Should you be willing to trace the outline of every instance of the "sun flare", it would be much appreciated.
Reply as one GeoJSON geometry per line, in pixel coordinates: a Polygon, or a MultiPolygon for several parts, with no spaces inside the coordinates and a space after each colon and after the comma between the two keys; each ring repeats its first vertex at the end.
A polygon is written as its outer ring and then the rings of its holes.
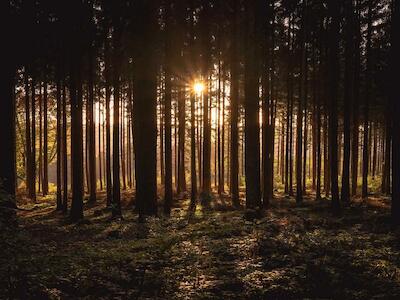
{"type": "Polygon", "coordinates": [[[195,82],[193,88],[194,92],[198,95],[199,95],[204,91],[204,87],[205,88],[203,83],[201,82],[195,82]]]}

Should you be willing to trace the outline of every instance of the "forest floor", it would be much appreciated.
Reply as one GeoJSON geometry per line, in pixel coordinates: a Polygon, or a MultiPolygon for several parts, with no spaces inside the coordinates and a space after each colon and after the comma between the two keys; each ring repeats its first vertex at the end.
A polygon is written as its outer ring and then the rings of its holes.
{"type": "Polygon", "coordinates": [[[0,298],[37,299],[286,299],[313,298],[336,299],[400,299],[400,231],[392,229],[389,222],[389,199],[371,196],[367,203],[355,203],[344,209],[340,217],[331,216],[329,200],[318,202],[309,199],[299,206],[291,199],[282,197],[273,201],[270,209],[262,215],[251,211],[230,209],[229,199],[216,199],[210,209],[202,209],[200,205],[194,214],[188,213],[188,200],[179,200],[170,217],[148,218],[145,223],[139,223],[137,216],[129,206],[124,207],[122,220],[110,220],[110,211],[104,208],[104,200],[85,208],[85,221],[73,225],[61,214],[54,210],[53,202],[43,198],[36,204],[19,205],[23,210],[18,210],[18,227],[5,237],[7,230],[0,231],[0,244],[3,254],[0,258],[0,278],[5,283],[0,285],[0,298]]]}

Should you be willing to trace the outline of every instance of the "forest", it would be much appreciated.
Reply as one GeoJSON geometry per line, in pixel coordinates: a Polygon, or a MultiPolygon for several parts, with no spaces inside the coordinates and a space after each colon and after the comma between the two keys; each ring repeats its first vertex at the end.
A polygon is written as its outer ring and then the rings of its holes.
{"type": "Polygon", "coordinates": [[[0,6],[1,33],[0,104],[0,299],[400,299],[400,128],[399,69],[400,1],[394,0],[2,0],[0,6]]]}

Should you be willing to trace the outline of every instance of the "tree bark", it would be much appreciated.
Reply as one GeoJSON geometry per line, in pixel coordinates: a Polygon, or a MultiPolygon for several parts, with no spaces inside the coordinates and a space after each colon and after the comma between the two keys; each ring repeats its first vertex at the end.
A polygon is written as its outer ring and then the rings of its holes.
{"type": "Polygon", "coordinates": [[[246,208],[252,208],[261,207],[260,174],[260,153],[259,103],[259,97],[258,74],[256,64],[256,26],[256,10],[255,0],[246,1],[246,26],[248,34],[246,43],[245,66],[245,99],[244,103],[245,111],[245,160],[246,194],[246,208]]]}
{"type": "Polygon", "coordinates": [[[155,3],[143,0],[139,0],[136,5],[140,15],[137,20],[142,27],[137,37],[139,47],[135,48],[135,61],[134,90],[136,94],[134,105],[134,109],[135,115],[134,119],[136,154],[136,201],[140,219],[147,215],[157,215],[157,209],[156,163],[157,131],[156,117],[157,91],[157,68],[155,58],[153,39],[157,31],[157,9],[155,3]]]}

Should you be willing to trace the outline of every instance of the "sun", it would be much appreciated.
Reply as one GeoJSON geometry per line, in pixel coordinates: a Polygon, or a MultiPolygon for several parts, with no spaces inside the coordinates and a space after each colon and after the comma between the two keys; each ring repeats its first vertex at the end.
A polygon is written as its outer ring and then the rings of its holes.
{"type": "Polygon", "coordinates": [[[199,95],[204,91],[204,84],[201,82],[195,82],[193,86],[193,89],[196,94],[199,95]]]}

